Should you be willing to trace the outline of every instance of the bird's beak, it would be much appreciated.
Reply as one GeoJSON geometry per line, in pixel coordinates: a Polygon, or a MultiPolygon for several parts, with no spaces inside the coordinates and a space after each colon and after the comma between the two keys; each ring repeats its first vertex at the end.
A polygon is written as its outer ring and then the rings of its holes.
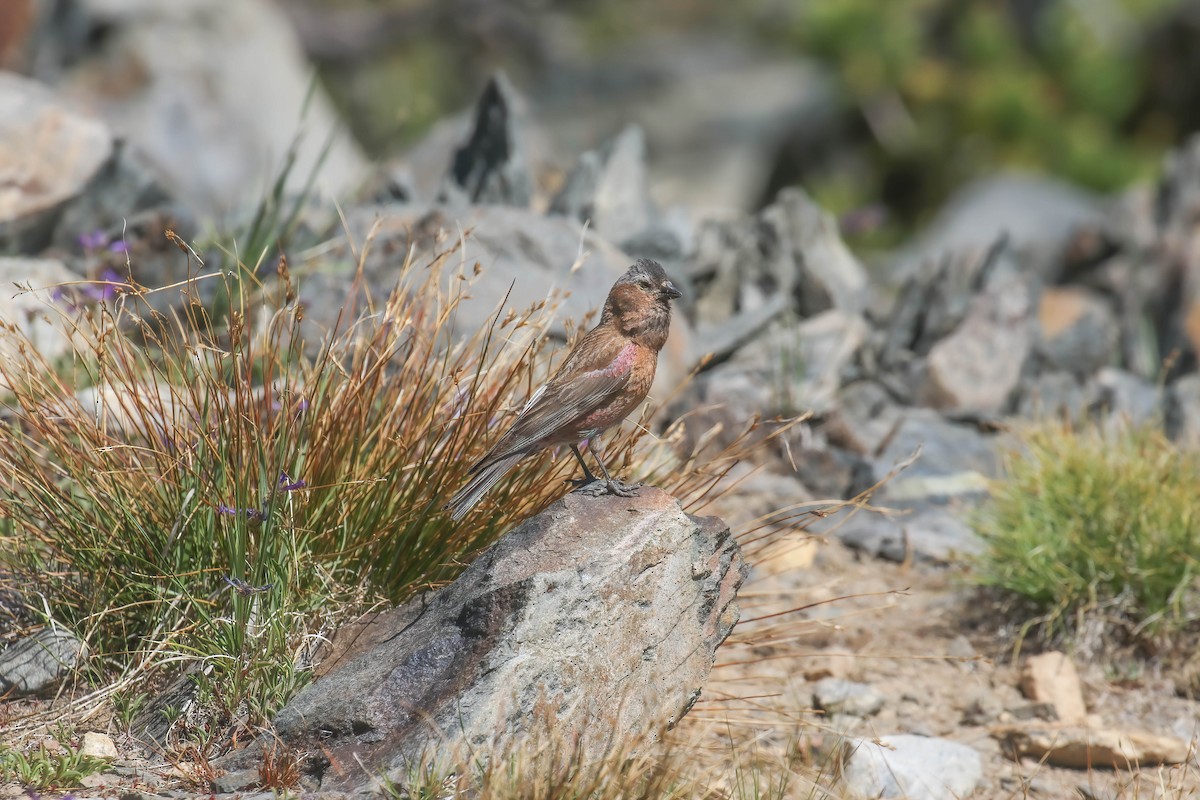
{"type": "Polygon", "coordinates": [[[672,299],[677,299],[682,297],[682,293],[669,279],[662,284],[661,290],[663,294],[672,299]]]}

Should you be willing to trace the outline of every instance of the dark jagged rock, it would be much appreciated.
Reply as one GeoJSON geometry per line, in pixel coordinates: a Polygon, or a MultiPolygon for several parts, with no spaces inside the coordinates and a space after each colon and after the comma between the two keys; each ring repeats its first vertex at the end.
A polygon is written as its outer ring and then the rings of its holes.
{"type": "Polygon", "coordinates": [[[592,758],[614,746],[645,741],[683,717],[697,698],[712,666],[714,653],[738,619],[735,595],[748,569],[727,527],[717,519],[686,516],[678,502],[660,490],[645,487],[637,498],[568,496],[518,527],[485,552],[450,586],[386,613],[358,630],[355,642],[324,675],[287,705],[274,720],[276,734],[290,746],[306,747],[341,768],[325,770],[321,789],[365,790],[380,775],[402,780],[408,762],[428,753],[500,756],[524,744],[557,742],[592,758]]]}
{"type": "Polygon", "coordinates": [[[487,84],[476,106],[474,126],[469,139],[456,152],[439,199],[448,202],[460,201],[475,204],[496,204],[528,206],[533,195],[532,181],[524,152],[516,108],[517,102],[515,90],[502,74],[496,74],[487,84]]]}

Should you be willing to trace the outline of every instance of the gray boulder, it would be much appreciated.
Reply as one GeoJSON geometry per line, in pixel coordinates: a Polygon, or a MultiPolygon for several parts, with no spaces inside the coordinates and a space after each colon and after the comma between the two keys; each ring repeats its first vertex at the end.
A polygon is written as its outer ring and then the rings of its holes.
{"type": "Polygon", "coordinates": [[[114,145],[112,133],[102,121],[72,111],[45,87],[33,81],[13,74],[0,72],[0,188],[0,252],[36,252],[48,244],[63,209],[69,201],[79,196],[112,156],[114,145]]]}
{"type": "Polygon", "coordinates": [[[684,515],[677,500],[648,486],[635,498],[568,496],[500,539],[449,586],[381,616],[359,635],[355,646],[278,714],[273,725],[282,742],[336,759],[344,771],[326,770],[320,789],[367,789],[378,774],[402,781],[410,762],[430,753],[495,758],[531,743],[562,742],[589,760],[616,746],[654,740],[658,731],[677,722],[698,698],[718,648],[739,618],[735,595],[748,569],[727,527],[717,519],[684,515]]]}
{"type": "Polygon", "coordinates": [[[954,800],[970,796],[983,778],[982,757],[979,752],[968,746],[943,739],[910,735],[889,735],[875,741],[861,740],[848,757],[843,772],[843,782],[853,797],[868,800],[954,800]]]}
{"type": "Polygon", "coordinates": [[[10,699],[34,695],[43,695],[55,687],[75,669],[85,652],[84,644],[72,633],[62,628],[50,626],[15,642],[0,652],[0,698],[10,699]]]}
{"type": "Polygon", "coordinates": [[[967,186],[950,198],[931,224],[897,259],[893,267],[897,274],[911,275],[927,262],[939,260],[950,254],[987,247],[1000,236],[1006,236],[1021,253],[1055,254],[1075,231],[1082,228],[1102,228],[1105,223],[1104,208],[1098,199],[1071,185],[1048,178],[1014,173],[981,179],[967,186]]]}
{"type": "Polygon", "coordinates": [[[117,134],[154,165],[166,189],[207,219],[251,206],[268,191],[299,132],[288,189],[303,187],[320,165],[317,188],[336,194],[352,188],[368,172],[365,157],[337,120],[337,113],[313,78],[293,30],[276,3],[260,0],[80,0],[64,4],[44,3],[48,33],[39,43],[35,73],[46,77],[60,94],[96,112],[117,134]],[[61,6],[63,12],[52,17],[47,10],[61,6]]]}

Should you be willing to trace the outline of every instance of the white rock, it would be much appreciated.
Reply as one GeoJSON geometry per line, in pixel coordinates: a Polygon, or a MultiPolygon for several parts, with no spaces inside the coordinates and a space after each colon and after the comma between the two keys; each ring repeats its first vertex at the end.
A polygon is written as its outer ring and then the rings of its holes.
{"type": "Polygon", "coordinates": [[[0,321],[13,326],[15,330],[0,330],[0,391],[11,386],[4,374],[15,366],[14,361],[23,345],[30,346],[48,360],[52,360],[68,352],[72,345],[72,317],[67,305],[54,301],[52,286],[82,280],[59,260],[50,259],[0,258],[0,321]]]}
{"type": "Polygon", "coordinates": [[[942,739],[908,735],[891,735],[874,741],[862,740],[849,756],[843,772],[843,780],[852,797],[874,800],[905,798],[909,800],[956,800],[970,794],[982,778],[982,757],[977,751],[965,745],[942,739]]]}
{"type": "Polygon", "coordinates": [[[120,756],[114,742],[107,734],[91,731],[83,733],[81,743],[80,752],[84,755],[96,758],[114,759],[120,756]]]}

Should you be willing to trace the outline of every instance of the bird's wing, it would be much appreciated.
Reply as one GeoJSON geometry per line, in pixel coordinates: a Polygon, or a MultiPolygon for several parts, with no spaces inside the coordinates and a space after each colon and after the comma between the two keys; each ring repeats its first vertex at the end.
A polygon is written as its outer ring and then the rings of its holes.
{"type": "Polygon", "coordinates": [[[511,428],[482,462],[479,467],[522,451],[549,437],[574,421],[593,412],[625,387],[631,376],[636,345],[628,342],[607,362],[595,368],[579,371],[571,369],[573,361],[579,364],[579,359],[569,358],[558,375],[533,395],[511,428]]]}

